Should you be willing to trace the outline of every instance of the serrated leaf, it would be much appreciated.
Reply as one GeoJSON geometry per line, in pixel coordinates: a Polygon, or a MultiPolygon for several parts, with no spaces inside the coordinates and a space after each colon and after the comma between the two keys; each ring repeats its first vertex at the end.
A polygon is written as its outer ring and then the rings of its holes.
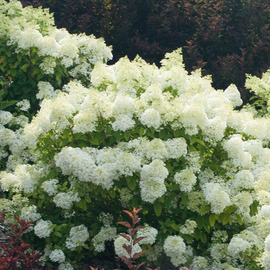
{"type": "Polygon", "coordinates": [[[161,203],[159,201],[155,201],[153,207],[154,205],[154,211],[157,217],[159,217],[161,215],[162,211],[162,207],[163,207],[161,203]]]}

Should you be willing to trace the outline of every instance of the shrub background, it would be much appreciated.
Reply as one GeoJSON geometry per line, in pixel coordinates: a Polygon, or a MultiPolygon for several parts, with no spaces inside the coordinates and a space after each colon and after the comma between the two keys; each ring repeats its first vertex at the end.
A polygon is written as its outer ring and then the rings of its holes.
{"type": "Polygon", "coordinates": [[[244,0],[239,1],[231,0],[217,0],[205,1],[185,0],[181,1],[169,0],[130,0],[124,1],[116,0],[106,1],[92,0],[81,0],[77,1],[71,0],[64,1],[54,0],[21,0],[22,4],[47,7],[54,13],[57,27],[66,27],[72,33],[83,32],[105,38],[106,43],[113,46],[114,62],[123,56],[127,55],[132,59],[138,54],[147,61],[158,64],[166,53],[183,46],[184,61],[188,71],[203,67],[203,74],[211,74],[213,78],[213,87],[220,89],[225,89],[232,83],[237,84],[245,104],[249,100],[250,94],[245,88],[245,73],[260,76],[269,67],[270,61],[269,53],[270,47],[270,31],[269,27],[270,13],[270,3],[263,0],[254,1],[244,0]]]}

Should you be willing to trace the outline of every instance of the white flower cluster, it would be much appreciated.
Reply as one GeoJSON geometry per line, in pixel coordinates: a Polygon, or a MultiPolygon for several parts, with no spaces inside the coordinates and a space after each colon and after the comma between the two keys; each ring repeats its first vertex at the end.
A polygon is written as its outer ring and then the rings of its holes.
{"type": "Polygon", "coordinates": [[[20,108],[21,111],[28,111],[30,108],[30,104],[29,100],[25,99],[15,104],[20,108]]]}
{"type": "Polygon", "coordinates": [[[53,262],[63,263],[65,260],[65,255],[63,251],[58,249],[56,249],[52,251],[49,256],[50,260],[53,262]]]}
{"type": "Polygon", "coordinates": [[[186,246],[183,240],[180,236],[168,236],[165,240],[163,247],[165,252],[167,256],[171,258],[171,261],[173,265],[177,267],[178,266],[185,263],[186,261],[184,254],[186,251],[186,246]]]}
{"type": "Polygon", "coordinates": [[[181,226],[180,231],[183,234],[190,234],[194,233],[195,229],[196,229],[197,225],[196,221],[187,219],[185,222],[185,224],[181,226]]]}
{"type": "Polygon", "coordinates": [[[57,193],[53,198],[53,201],[57,207],[59,207],[65,210],[69,210],[74,202],[79,202],[80,200],[77,193],[72,192],[74,191],[70,191],[66,193],[62,192],[57,193]]]}
{"type": "Polygon", "coordinates": [[[59,181],[56,179],[51,179],[53,180],[49,180],[42,183],[41,188],[47,193],[48,193],[49,196],[52,196],[57,194],[57,185],[59,181]]]}
{"type": "Polygon", "coordinates": [[[140,237],[146,237],[139,242],[140,245],[144,244],[148,244],[153,245],[155,243],[156,239],[156,237],[158,233],[157,229],[154,228],[148,225],[147,224],[144,228],[140,229],[137,233],[137,238],[140,237]]]}
{"type": "Polygon", "coordinates": [[[52,223],[51,221],[45,221],[41,219],[36,223],[36,225],[34,227],[34,231],[36,235],[40,238],[45,238],[49,236],[51,232],[52,231],[50,227],[51,227],[52,223]]]}
{"type": "MultiPolygon", "coordinates": [[[[17,47],[16,54],[35,47],[42,60],[40,67],[46,74],[53,74],[58,61],[75,78],[79,75],[87,76],[92,85],[89,90],[76,82],[72,82],[56,92],[48,82],[39,82],[37,98],[42,100],[40,110],[30,123],[15,132],[7,128],[15,119],[9,112],[0,111],[0,158],[8,158],[7,170],[0,173],[0,190],[19,192],[31,197],[31,193],[41,188],[60,211],[66,212],[88,192],[84,187],[96,185],[98,190],[113,191],[124,207],[134,198],[151,204],[169,192],[180,194],[170,205],[175,205],[165,211],[173,217],[178,204],[208,220],[209,213],[221,217],[225,209],[236,208],[230,215],[232,226],[239,223],[246,228],[232,235],[211,227],[213,235],[207,257],[193,257],[194,268],[223,269],[246,269],[243,257],[257,249],[266,269],[270,269],[269,241],[270,223],[270,149],[266,147],[270,140],[270,118],[266,117],[258,119],[252,110],[247,108],[237,111],[233,109],[242,103],[239,92],[233,84],[224,91],[213,90],[210,77],[202,77],[199,70],[189,75],[184,68],[180,49],[166,55],[161,68],[147,64],[138,57],[132,62],[125,58],[110,66],[101,62],[111,57],[110,49],[100,40],[82,35],[70,35],[67,31],[54,28],[50,17],[40,13],[31,21],[31,8],[23,9],[18,1],[0,1],[0,20],[7,22],[0,25],[0,37],[6,36],[9,45],[17,47]],[[49,164],[44,164],[37,144],[42,136],[49,135],[51,130],[54,135],[53,140],[60,140],[63,147],[52,144],[54,156],[49,164]],[[42,178],[48,167],[57,165],[57,176],[42,178]],[[65,131],[73,137],[72,146],[65,144],[65,140],[61,140],[65,131]],[[132,188],[123,186],[125,178],[140,191],[131,193],[132,188]],[[61,190],[61,181],[63,177],[67,179],[69,190],[61,190]],[[49,25],[44,31],[37,22],[39,16],[44,25],[49,25]],[[84,147],[74,146],[83,137],[84,147]],[[259,202],[260,214],[256,215],[256,206],[259,202]],[[181,200],[182,195],[188,199],[184,204],[181,200]],[[35,164],[26,166],[28,160],[35,164]],[[99,144],[99,136],[105,139],[99,144]]],[[[165,236],[164,251],[174,265],[179,266],[187,261],[187,256],[193,256],[191,248],[186,246],[181,236],[165,236]]],[[[51,220],[41,220],[42,208],[22,205],[21,219],[38,221],[33,230],[38,237],[48,237],[51,232],[51,220]]],[[[86,225],[80,220],[81,225],[70,228],[70,235],[66,240],[66,247],[71,250],[83,245],[90,238],[86,225]]],[[[97,252],[104,251],[106,241],[115,239],[116,230],[108,221],[91,241],[97,252]]],[[[48,254],[51,261],[60,263],[59,269],[73,269],[65,260],[66,254],[57,249],[48,254]]],[[[141,243],[153,244],[158,231],[150,225],[137,234],[146,237],[141,243]]],[[[133,244],[122,237],[117,237],[114,242],[116,255],[127,256],[122,244],[133,244]]],[[[263,84],[250,83],[251,87],[258,87],[257,93],[264,93],[269,90],[268,73],[262,78],[263,84]]],[[[190,217],[178,233],[192,234],[197,225],[190,217]]],[[[141,247],[136,243],[133,253],[141,252],[141,247]]],[[[159,247],[152,257],[161,252],[159,247]]]]}
{"type": "Polygon", "coordinates": [[[71,250],[73,250],[77,247],[79,246],[83,246],[89,237],[89,234],[87,229],[84,225],[80,225],[78,226],[72,227],[70,231],[70,236],[66,241],[66,247],[71,250]]]}
{"type": "Polygon", "coordinates": [[[92,240],[95,251],[100,252],[104,251],[105,249],[105,241],[109,241],[114,240],[117,234],[116,228],[109,226],[111,225],[106,225],[104,226],[103,226],[98,234],[94,236],[92,240]]]}
{"type": "Polygon", "coordinates": [[[125,256],[123,257],[130,258],[129,254],[127,252],[123,246],[123,245],[132,246],[132,251],[131,256],[132,256],[137,253],[141,252],[142,250],[139,244],[137,242],[134,246],[132,241],[133,240],[129,241],[123,237],[122,236],[118,236],[114,241],[114,245],[115,253],[120,257],[125,256]]]}
{"type": "Polygon", "coordinates": [[[214,213],[222,213],[224,209],[232,204],[230,198],[228,194],[224,189],[219,183],[208,183],[204,185],[203,190],[205,197],[206,202],[208,202],[211,206],[211,211],[214,213]]]}
{"type": "Polygon", "coordinates": [[[142,200],[152,203],[158,198],[162,196],[166,191],[166,187],[164,181],[165,179],[168,175],[168,171],[163,162],[163,161],[157,159],[153,161],[148,165],[144,165],[141,171],[141,179],[140,183],[141,193],[142,200]]]}
{"type": "MultiPolygon", "coordinates": [[[[21,3],[17,0],[11,1],[7,1],[1,0],[0,5],[0,19],[2,22],[0,29],[0,38],[5,40],[5,44],[12,49],[15,48],[13,53],[18,54],[28,54],[31,50],[40,58],[39,67],[44,74],[49,75],[54,74],[56,68],[66,68],[71,78],[79,79],[83,76],[90,82],[92,67],[99,62],[105,62],[112,58],[111,48],[107,47],[102,38],[96,39],[93,35],[89,36],[82,34],[70,34],[66,29],[57,29],[54,25],[53,15],[48,13],[49,9],[35,9],[32,7],[23,8],[21,3]]],[[[39,83],[39,92],[36,98],[41,99],[53,97],[53,89],[45,82],[39,83]]],[[[16,104],[23,111],[27,111],[30,106],[29,101],[23,100],[16,104]]]]}

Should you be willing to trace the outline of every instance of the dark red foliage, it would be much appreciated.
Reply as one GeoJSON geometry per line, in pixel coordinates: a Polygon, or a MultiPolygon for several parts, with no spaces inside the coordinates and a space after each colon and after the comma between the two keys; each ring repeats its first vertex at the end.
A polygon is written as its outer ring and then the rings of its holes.
{"type": "MultiPolygon", "coordinates": [[[[17,217],[14,218],[18,221],[18,225],[10,224],[11,230],[8,234],[9,234],[8,243],[0,243],[0,245],[3,250],[3,254],[0,254],[0,270],[12,270],[27,269],[32,270],[34,267],[41,266],[40,258],[41,254],[37,252],[28,244],[23,241],[22,237],[26,231],[31,225],[34,222],[27,222],[23,221],[17,217]]],[[[4,217],[3,213],[0,213],[0,221],[4,221],[4,217]]]]}
{"type": "Polygon", "coordinates": [[[145,238],[146,237],[140,237],[136,238],[135,233],[139,230],[145,227],[136,225],[141,221],[139,220],[141,220],[138,215],[138,213],[143,209],[139,209],[133,208],[133,211],[131,212],[127,210],[122,210],[127,214],[128,214],[131,219],[131,223],[125,222],[118,222],[118,224],[122,225],[128,228],[127,232],[129,232],[126,234],[122,233],[118,234],[123,237],[128,241],[131,243],[128,245],[124,244],[123,247],[127,252],[129,256],[127,257],[122,256],[121,259],[127,266],[129,270],[137,270],[141,268],[145,263],[144,262],[139,264],[140,265],[134,265],[136,259],[137,259],[143,254],[147,251],[146,250],[142,250],[141,252],[134,254],[132,254],[133,248],[133,246],[140,242],[141,240],[145,238]]]}

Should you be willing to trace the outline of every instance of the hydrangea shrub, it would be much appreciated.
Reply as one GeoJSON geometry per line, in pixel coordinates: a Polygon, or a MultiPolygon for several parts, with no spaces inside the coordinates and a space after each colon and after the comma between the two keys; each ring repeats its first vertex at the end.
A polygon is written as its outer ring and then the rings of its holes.
{"type": "Polygon", "coordinates": [[[79,80],[85,85],[89,84],[90,72],[96,62],[105,61],[112,58],[111,49],[107,47],[102,39],[97,39],[93,36],[71,34],[64,29],[57,29],[54,25],[54,19],[47,9],[29,7],[23,8],[21,2],[16,0],[9,1],[1,0],[0,3],[0,80],[8,86],[8,90],[5,94],[5,100],[17,100],[30,99],[32,104],[31,109],[33,113],[39,108],[38,104],[38,100],[48,97],[53,96],[53,88],[60,88],[71,79],[75,79],[79,80]],[[44,88],[44,82],[47,86],[47,92],[44,88]]]}
{"type": "MultiPolygon", "coordinates": [[[[269,134],[267,125],[264,133],[259,129],[261,120],[247,110],[239,111],[233,109],[242,103],[239,92],[233,84],[223,92],[212,89],[210,77],[202,77],[199,70],[189,75],[182,62],[181,49],[165,56],[161,68],[149,64],[137,57],[133,62],[124,57],[112,66],[97,62],[91,74],[91,87],[87,88],[77,82],[71,82],[53,97],[42,101],[40,110],[30,123],[23,127],[21,141],[28,150],[28,164],[17,162],[13,170],[1,172],[0,183],[2,190],[12,190],[20,201],[22,196],[28,199],[21,210],[21,219],[36,221],[33,231],[28,235],[35,247],[44,252],[44,259],[49,266],[59,264],[59,269],[69,269],[76,266],[76,262],[86,260],[111,249],[113,240],[116,253],[122,252],[123,239],[116,237],[120,229],[116,222],[123,220],[122,209],[134,207],[142,207],[142,222],[146,227],[142,247],[148,250],[145,259],[161,266],[164,255],[175,266],[193,265],[197,269],[267,269],[268,247],[263,244],[270,230],[270,225],[266,214],[270,196],[268,183],[270,175],[269,168],[270,150],[263,142],[269,134]]],[[[137,243],[138,252],[143,248],[137,243]]]]}
{"type": "Polygon", "coordinates": [[[93,36],[79,35],[71,34],[64,29],[57,29],[54,25],[54,21],[52,15],[46,9],[27,7],[22,9],[22,4],[16,0],[8,1],[0,0],[0,90],[0,165],[2,169],[13,167],[13,163],[19,161],[15,158],[24,147],[19,138],[21,129],[39,108],[39,102],[44,99],[56,96],[57,88],[62,88],[64,84],[72,80],[80,81],[85,86],[90,84],[90,74],[93,67],[96,62],[105,62],[112,57],[111,48],[107,47],[102,39],[97,39],[93,36]]]}

